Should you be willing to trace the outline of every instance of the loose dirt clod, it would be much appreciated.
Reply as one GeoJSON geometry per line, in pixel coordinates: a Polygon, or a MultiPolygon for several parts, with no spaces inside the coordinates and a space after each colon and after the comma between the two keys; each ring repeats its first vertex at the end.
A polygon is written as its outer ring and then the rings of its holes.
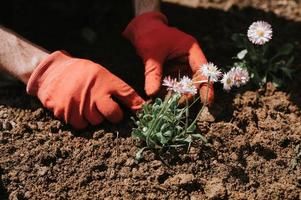
{"type": "Polygon", "coordinates": [[[223,184],[221,179],[217,178],[213,178],[212,180],[208,181],[205,187],[205,193],[209,200],[210,199],[225,199],[227,194],[227,191],[223,184]]]}
{"type": "Polygon", "coordinates": [[[178,174],[176,175],[172,177],[171,177],[164,182],[165,185],[178,186],[178,187],[193,183],[194,179],[194,176],[191,174],[178,174]]]}

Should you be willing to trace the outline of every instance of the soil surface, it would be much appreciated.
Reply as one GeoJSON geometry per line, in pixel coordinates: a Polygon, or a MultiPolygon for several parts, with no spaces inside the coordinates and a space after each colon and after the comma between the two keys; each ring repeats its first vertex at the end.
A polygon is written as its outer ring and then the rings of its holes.
{"type": "MultiPolygon", "coordinates": [[[[112,125],[108,123],[79,132],[53,117],[51,113],[42,107],[38,100],[26,94],[25,87],[9,78],[0,78],[0,199],[193,199],[287,199],[296,200],[301,199],[301,158],[297,156],[301,149],[301,75],[298,71],[293,82],[289,82],[287,88],[278,91],[269,83],[265,90],[254,89],[249,86],[225,94],[220,85],[216,85],[216,100],[209,113],[198,123],[200,130],[209,140],[209,146],[204,146],[200,141],[193,144],[190,152],[176,157],[166,157],[169,166],[164,165],[152,152],[146,151],[142,162],[138,163],[133,159],[140,144],[129,136],[133,125],[128,115],[120,125],[112,125]]],[[[113,4],[108,1],[75,2],[63,1],[45,1],[41,2],[11,1],[1,13],[2,23],[34,42],[50,50],[65,49],[74,55],[98,61],[129,83],[143,95],[143,65],[128,42],[122,38],[120,34],[132,16],[131,4],[125,2],[113,4]]],[[[245,31],[252,21],[260,19],[269,21],[274,27],[274,44],[290,41],[296,43],[296,54],[301,56],[300,45],[301,21],[299,12],[285,12],[293,4],[300,7],[300,1],[277,1],[288,6],[272,3],[266,11],[258,1],[252,0],[252,6],[241,7],[234,0],[229,8],[221,10],[221,5],[231,1],[202,0],[197,8],[182,7],[176,4],[164,4],[163,9],[172,24],[193,35],[199,40],[208,58],[221,66],[231,63],[231,57],[238,51],[232,46],[230,38],[232,33],[245,31]],[[281,12],[289,16],[281,17],[281,12]]],[[[294,67],[300,68],[300,60],[298,56],[294,67]]]]}

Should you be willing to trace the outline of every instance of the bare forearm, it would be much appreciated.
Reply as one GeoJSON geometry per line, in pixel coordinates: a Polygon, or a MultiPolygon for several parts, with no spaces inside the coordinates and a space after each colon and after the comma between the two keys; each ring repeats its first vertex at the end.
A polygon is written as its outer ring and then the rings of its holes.
{"type": "Polygon", "coordinates": [[[160,11],[160,0],[133,0],[134,7],[135,11],[135,15],[137,16],[144,13],[154,11],[160,11]]]}
{"type": "Polygon", "coordinates": [[[29,78],[31,74],[38,64],[48,55],[47,51],[33,44],[9,30],[0,25],[0,69],[5,71],[14,76],[26,84],[27,84],[29,78]]]}

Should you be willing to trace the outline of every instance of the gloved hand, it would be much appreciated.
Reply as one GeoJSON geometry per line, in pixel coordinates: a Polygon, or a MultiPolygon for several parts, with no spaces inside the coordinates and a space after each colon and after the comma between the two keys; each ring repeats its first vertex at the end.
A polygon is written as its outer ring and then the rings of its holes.
{"type": "Polygon", "coordinates": [[[88,60],[83,59],[73,58],[66,54],[60,51],[56,51],[49,56],[39,64],[30,77],[27,86],[27,93],[37,96],[45,107],[53,112],[56,117],[64,120],[78,129],[85,128],[88,124],[97,125],[106,119],[113,123],[119,122],[123,117],[123,112],[119,106],[111,97],[117,98],[122,103],[133,111],[139,110],[144,101],[131,87],[100,65],[88,60]]]}
{"type": "MultiPolygon", "coordinates": [[[[156,94],[159,92],[161,84],[163,71],[162,65],[167,61],[174,60],[184,60],[188,61],[190,67],[195,81],[207,80],[208,79],[198,72],[201,64],[207,63],[207,61],[195,38],[175,28],[168,26],[166,17],[161,12],[150,12],[143,14],[136,17],[131,21],[123,33],[126,38],[129,39],[136,49],[139,56],[143,59],[145,66],[145,90],[147,95],[151,96],[156,94]]],[[[200,93],[203,103],[205,100],[207,88],[207,83],[195,84],[200,89],[200,93]]],[[[209,104],[213,102],[214,96],[213,86],[211,83],[209,87],[208,100],[209,104]]]]}

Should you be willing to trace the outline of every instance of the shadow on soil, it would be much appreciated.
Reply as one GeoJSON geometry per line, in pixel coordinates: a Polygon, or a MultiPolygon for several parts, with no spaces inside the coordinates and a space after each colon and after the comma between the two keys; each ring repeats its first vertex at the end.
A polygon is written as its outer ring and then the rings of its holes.
{"type": "Polygon", "coordinates": [[[6,188],[4,187],[2,179],[3,170],[0,166],[0,199],[6,200],[7,198],[8,200],[8,194],[6,188]]]}

